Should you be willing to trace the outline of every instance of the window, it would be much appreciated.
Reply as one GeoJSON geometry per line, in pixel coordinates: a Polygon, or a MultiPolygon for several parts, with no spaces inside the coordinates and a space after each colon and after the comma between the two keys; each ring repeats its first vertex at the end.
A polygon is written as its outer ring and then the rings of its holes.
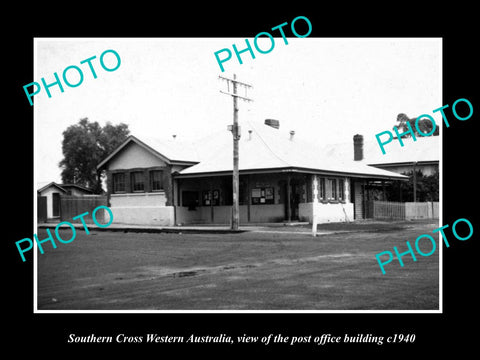
{"type": "Polygon", "coordinates": [[[331,199],[337,200],[337,181],[336,179],[332,179],[331,192],[331,199]]]}
{"type": "Polygon", "coordinates": [[[143,192],[144,190],[144,176],[143,172],[138,171],[136,172],[132,172],[131,175],[131,183],[132,191],[135,192],[143,192]]]}
{"type": "Polygon", "coordinates": [[[337,198],[337,183],[336,179],[327,179],[327,199],[330,200],[336,200],[337,198]]]}
{"type": "Polygon", "coordinates": [[[344,181],[343,179],[339,179],[338,182],[339,189],[338,194],[339,194],[338,199],[342,201],[346,200],[345,199],[344,192],[344,181]]]}
{"type": "Polygon", "coordinates": [[[154,191],[158,191],[163,190],[163,178],[162,180],[163,172],[160,170],[154,170],[150,172],[150,178],[151,190],[154,191]]]}
{"type": "Polygon", "coordinates": [[[115,173],[117,174],[113,174],[113,193],[120,193],[125,192],[125,174],[123,173],[115,173]]]}
{"type": "Polygon", "coordinates": [[[326,189],[325,182],[325,178],[320,178],[319,181],[319,198],[321,199],[325,199],[326,189]]]}

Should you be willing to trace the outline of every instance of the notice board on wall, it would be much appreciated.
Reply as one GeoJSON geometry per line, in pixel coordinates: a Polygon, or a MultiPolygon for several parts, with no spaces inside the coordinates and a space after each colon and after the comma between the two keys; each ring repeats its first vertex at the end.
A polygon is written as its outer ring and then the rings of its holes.
{"type": "Polygon", "coordinates": [[[251,194],[252,204],[274,204],[274,188],[272,187],[262,187],[260,188],[253,188],[251,194]]]}

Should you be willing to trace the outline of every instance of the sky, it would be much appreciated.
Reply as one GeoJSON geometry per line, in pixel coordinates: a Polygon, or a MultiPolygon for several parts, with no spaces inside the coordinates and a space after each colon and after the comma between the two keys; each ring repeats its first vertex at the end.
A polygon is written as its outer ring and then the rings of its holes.
{"type": "MultiPolygon", "coordinates": [[[[227,91],[226,83],[218,79],[219,75],[232,78],[235,73],[238,80],[253,85],[246,95],[254,102],[239,101],[239,124],[244,120],[261,123],[267,118],[279,120],[282,130],[295,130],[296,136],[321,145],[352,141],[353,135],[362,133],[366,141],[375,141],[375,134],[392,129],[399,113],[406,113],[410,118],[425,114],[433,115],[438,125],[442,122],[440,114],[431,111],[442,106],[442,40],[437,38],[288,38],[287,46],[281,37],[275,39],[274,49],[266,54],[258,53],[252,43],[255,59],[247,52],[241,54],[243,64],[239,63],[233,52],[232,43],[240,50],[246,47],[245,38],[36,38],[34,42],[34,81],[40,83],[43,77],[48,85],[54,81],[54,71],[62,79],[63,70],[72,64],[81,68],[85,79],[78,87],[68,87],[62,81],[64,93],[56,85],[50,88],[52,97],[48,98],[44,88],[34,97],[35,175],[37,187],[53,181],[61,183],[59,163],[63,157],[61,147],[64,129],[85,117],[103,126],[106,122],[128,124],[131,134],[141,139],[142,135],[165,138],[175,134],[178,138],[197,139],[227,128],[232,123],[233,111],[232,98],[219,92],[227,91]],[[104,71],[99,62],[100,55],[106,50],[115,50],[122,60],[118,69],[110,72],[104,71]],[[233,54],[231,59],[223,64],[225,72],[221,71],[213,53],[227,47],[233,54]],[[97,57],[91,62],[98,76],[94,79],[88,65],[79,63],[93,56],[97,57]]],[[[104,59],[107,67],[115,67],[115,57],[109,52],[104,59]]],[[[267,49],[271,46],[269,38],[261,38],[258,44],[261,49],[267,49]]],[[[78,81],[75,71],[69,70],[68,79],[73,83],[78,81]]],[[[239,87],[239,94],[244,96],[244,90],[239,87]]]]}

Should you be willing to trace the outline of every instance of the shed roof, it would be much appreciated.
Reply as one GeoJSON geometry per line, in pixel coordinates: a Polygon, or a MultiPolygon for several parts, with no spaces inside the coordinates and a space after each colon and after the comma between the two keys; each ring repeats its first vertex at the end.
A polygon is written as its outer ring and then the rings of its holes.
{"type": "Polygon", "coordinates": [[[36,191],[40,193],[44,191],[50,187],[55,187],[61,191],[61,192],[65,192],[67,191],[58,184],[54,182],[50,182],[39,189],[36,191]]]}
{"type": "Polygon", "coordinates": [[[92,194],[93,192],[94,191],[83,186],[76,184],[60,184],[53,182],[51,182],[37,190],[38,193],[42,192],[50,187],[55,187],[61,191],[62,192],[66,193],[68,188],[76,188],[86,193],[88,193],[92,194]]]}

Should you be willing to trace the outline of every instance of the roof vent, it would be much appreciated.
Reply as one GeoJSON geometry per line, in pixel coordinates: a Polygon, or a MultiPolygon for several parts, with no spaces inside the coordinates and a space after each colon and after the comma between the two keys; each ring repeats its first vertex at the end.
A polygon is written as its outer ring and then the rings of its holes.
{"type": "Polygon", "coordinates": [[[294,138],[295,132],[296,131],[292,130],[290,132],[290,140],[292,141],[294,138]]]}

